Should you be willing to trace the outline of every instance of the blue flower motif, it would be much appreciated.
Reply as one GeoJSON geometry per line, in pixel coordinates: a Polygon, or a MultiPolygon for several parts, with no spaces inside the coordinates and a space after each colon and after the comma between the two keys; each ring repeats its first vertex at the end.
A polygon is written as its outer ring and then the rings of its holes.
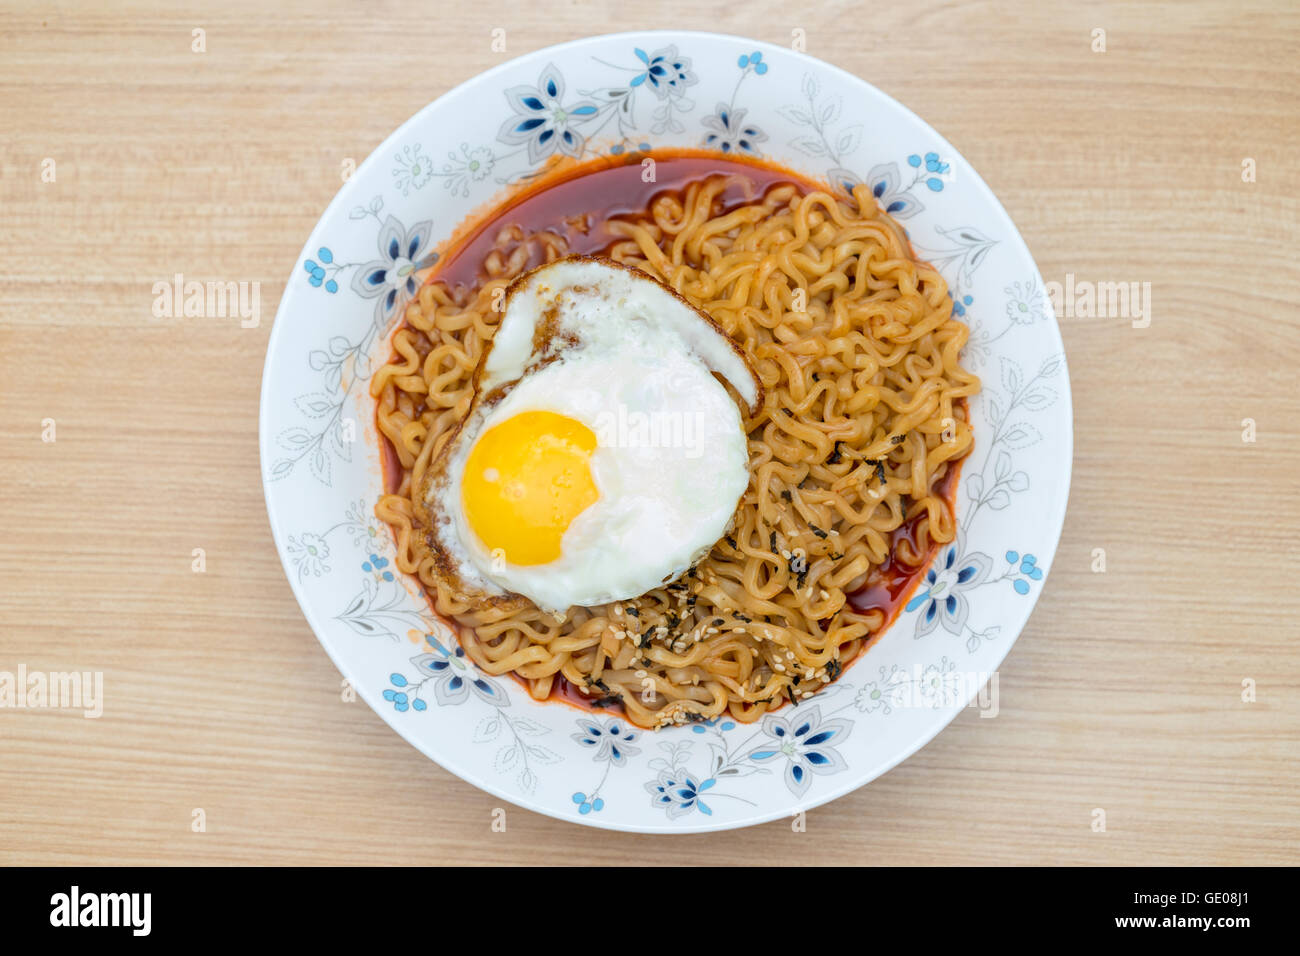
{"type": "Polygon", "coordinates": [[[498,133],[498,140],[513,145],[526,144],[530,162],[535,164],[557,152],[576,158],[582,155],[586,139],[572,127],[574,121],[596,115],[599,107],[593,100],[583,100],[566,106],[562,103],[565,90],[564,79],[553,62],[544,68],[536,86],[520,85],[504,92],[515,113],[503,123],[498,133]]]}
{"type": "Polygon", "coordinates": [[[695,808],[705,815],[712,815],[712,810],[701,800],[701,794],[712,787],[716,782],[712,777],[700,782],[690,773],[682,769],[661,770],[656,780],[646,783],[645,787],[651,796],[651,806],[665,810],[669,818],[675,818],[688,814],[695,808]]]}
{"type": "Polygon", "coordinates": [[[763,61],[761,52],[757,51],[747,55],[743,55],[738,58],[738,66],[742,69],[751,69],[759,75],[764,75],[768,69],[768,65],[763,61]]]}
{"type": "Polygon", "coordinates": [[[644,85],[655,93],[659,99],[680,98],[686,88],[697,83],[699,78],[691,71],[692,59],[679,56],[674,44],[648,54],[640,48],[634,50],[637,57],[646,65],[646,69],[631,80],[629,86],[634,87],[644,85]]]}
{"type": "Polygon", "coordinates": [[[465,657],[464,649],[458,645],[451,651],[431,635],[426,635],[426,641],[434,651],[410,659],[418,669],[427,676],[434,679],[434,697],[442,706],[458,704],[467,700],[471,692],[482,701],[497,707],[504,707],[508,702],[508,697],[496,682],[482,674],[465,657]]]}
{"type": "Polygon", "coordinates": [[[797,711],[787,718],[772,713],[764,717],[761,729],[771,739],[749,753],[749,758],[759,762],[782,758],[786,759],[785,783],[795,796],[802,796],[810,787],[813,775],[838,773],[848,765],[843,757],[835,748],[850,735],[852,723],[843,719],[823,721],[819,706],[814,705],[803,711],[797,711]]]}
{"type": "MultiPolygon", "coordinates": [[[[922,180],[919,175],[904,189],[901,181],[897,164],[889,163],[876,166],[867,174],[866,183],[882,209],[896,218],[903,219],[913,216],[922,211],[924,206],[910,194],[910,190],[922,180]]],[[[925,185],[933,192],[943,192],[945,182],[939,177],[948,171],[949,166],[939,160],[937,153],[929,152],[923,157],[919,154],[910,154],[906,159],[908,166],[919,170],[923,165],[928,172],[938,174],[924,178],[925,185]]],[[[849,170],[838,168],[828,171],[828,177],[832,185],[841,189],[851,197],[854,188],[863,182],[849,170]]]]}
{"type": "MultiPolygon", "coordinates": [[[[898,219],[910,218],[923,210],[924,206],[902,189],[897,163],[880,164],[870,170],[865,181],[877,202],[884,211],[898,219]]],[[[852,172],[842,167],[828,171],[828,177],[832,185],[838,188],[852,198],[854,188],[864,183],[852,172]]]]}
{"type": "Polygon", "coordinates": [[[627,757],[640,753],[640,747],[630,746],[640,736],[623,720],[615,717],[604,722],[595,718],[586,718],[577,721],[580,732],[572,735],[572,739],[584,746],[598,749],[592,760],[599,762],[607,761],[617,766],[625,764],[627,757]]]}
{"type": "Polygon", "coordinates": [[[378,298],[374,319],[377,328],[383,331],[415,295],[421,283],[418,273],[434,264],[438,257],[431,250],[433,243],[431,223],[425,220],[405,229],[396,218],[390,215],[381,229],[378,239],[380,258],[360,266],[353,276],[352,289],[364,298],[378,298]]]}
{"type": "Polygon", "coordinates": [[[711,131],[706,135],[705,144],[726,153],[737,151],[756,155],[760,154],[755,144],[767,140],[767,136],[759,127],[743,122],[747,111],[743,108],[732,108],[724,103],[718,103],[714,114],[704,118],[701,123],[711,131]]]}
{"type": "Polygon", "coordinates": [[[976,551],[962,557],[963,535],[959,534],[957,538],[941,551],[926,573],[921,590],[905,605],[908,613],[923,607],[914,636],[918,638],[931,632],[940,624],[952,634],[962,635],[969,612],[969,603],[964,593],[984,582],[992,567],[992,560],[986,555],[976,551]]]}

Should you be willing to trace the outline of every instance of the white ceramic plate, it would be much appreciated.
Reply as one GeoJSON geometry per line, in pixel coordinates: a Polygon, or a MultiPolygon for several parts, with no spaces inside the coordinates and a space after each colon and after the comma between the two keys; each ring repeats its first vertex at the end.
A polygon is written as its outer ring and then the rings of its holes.
{"type": "Polygon", "coordinates": [[[644,32],[591,38],[548,48],[503,64],[457,87],[410,119],[365,161],[326,209],[293,269],[271,333],[262,388],[259,443],[271,530],[295,595],[321,644],[356,690],[397,732],[446,769],[501,798],[562,819],[615,829],[682,832],[741,827],[789,815],[841,796],[887,771],[929,741],[972,699],[1015,642],[1044,586],[1064,518],[1072,455],[1071,402],[1061,338],[1036,265],[1000,203],[953,147],[916,116],[860,79],[800,53],[742,38],[702,33],[644,32]],[[920,589],[884,636],[834,684],[807,701],[747,727],[726,719],[656,732],[639,731],[617,718],[531,700],[510,678],[489,678],[468,664],[451,634],[394,566],[390,533],[373,515],[382,475],[367,378],[386,357],[387,340],[440,244],[467,215],[537,169],[557,150],[581,156],[686,145],[760,155],[841,188],[864,181],[907,230],[919,254],[940,269],[973,333],[963,361],[983,378],[983,390],[971,405],[976,447],[962,470],[958,492],[959,539],[940,553],[920,589]]]}

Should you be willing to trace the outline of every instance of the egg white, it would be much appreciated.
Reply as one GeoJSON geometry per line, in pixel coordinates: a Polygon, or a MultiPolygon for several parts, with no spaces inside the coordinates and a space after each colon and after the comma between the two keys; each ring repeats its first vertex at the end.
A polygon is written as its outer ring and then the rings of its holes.
{"type": "Polygon", "coordinates": [[[587,259],[548,266],[512,294],[479,383],[480,391],[502,396],[473,410],[450,449],[443,482],[439,482],[439,538],[466,582],[489,593],[515,593],[551,612],[633,598],[673,580],[701,559],[727,531],[749,482],[748,450],[741,409],[713,371],[723,374],[746,403],[757,402],[761,389],[750,368],[724,334],[684,302],[645,275],[587,259]],[[468,522],[461,503],[461,476],[477,438],[497,424],[527,411],[552,411],[585,423],[598,438],[589,464],[600,498],[576,517],[563,537],[561,558],[543,565],[519,566],[489,553],[468,522]]]}

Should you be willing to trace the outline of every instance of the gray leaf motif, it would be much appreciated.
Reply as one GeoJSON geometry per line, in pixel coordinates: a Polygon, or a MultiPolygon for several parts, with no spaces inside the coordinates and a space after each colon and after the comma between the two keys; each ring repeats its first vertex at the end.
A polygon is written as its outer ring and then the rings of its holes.
{"type": "Polygon", "coordinates": [[[494,713],[480,720],[476,727],[472,737],[472,742],[480,744],[490,742],[499,736],[502,726],[502,719],[499,713],[494,713]]]}
{"type": "Polygon", "coordinates": [[[1057,397],[1057,391],[1044,385],[1037,385],[1021,400],[1022,406],[1031,411],[1041,411],[1054,403],[1057,397]]]}
{"type": "Polygon", "coordinates": [[[855,152],[860,144],[863,133],[863,125],[854,125],[843,130],[836,141],[835,147],[838,154],[842,156],[855,152]]]}
{"type": "MultiPolygon", "coordinates": [[[[1005,485],[1011,492],[1018,492],[1026,490],[1029,485],[1029,479],[1025,472],[1021,471],[1012,472],[1012,457],[1006,449],[1000,451],[996,459],[994,473],[995,485],[1005,485]]],[[[1006,503],[999,505],[990,502],[996,511],[1009,504],[1009,495],[1006,495],[1006,503]]]]}
{"type": "Polygon", "coordinates": [[[917,245],[918,252],[956,285],[964,287],[971,285],[974,274],[983,263],[992,249],[999,244],[999,240],[991,238],[970,225],[949,229],[936,226],[935,233],[947,241],[946,247],[934,249],[917,245]]]}
{"type": "Polygon", "coordinates": [[[997,399],[991,395],[988,395],[984,403],[985,407],[985,417],[989,424],[996,427],[1001,421],[1002,417],[1002,411],[1001,406],[997,399]]]}
{"type": "Polygon", "coordinates": [[[1011,456],[1004,450],[999,452],[995,462],[994,476],[999,482],[1010,474],[1012,466],[1011,456]]]}
{"type": "Polygon", "coordinates": [[[380,587],[372,578],[363,578],[362,591],[349,601],[345,609],[334,618],[345,624],[355,632],[365,637],[384,636],[394,640],[398,638],[398,629],[403,631],[424,626],[421,614],[405,605],[410,596],[403,588],[394,582],[388,584],[388,595],[386,599],[380,587]]]}
{"type": "Polygon", "coordinates": [[[322,392],[312,392],[297,396],[293,401],[295,406],[305,417],[314,419],[323,417],[333,410],[334,404],[330,395],[322,392]]]}
{"type": "Polygon", "coordinates": [[[788,105],[777,108],[777,113],[783,118],[797,125],[812,125],[813,122],[812,117],[808,111],[798,106],[788,105]]]}
{"type": "Polygon", "coordinates": [[[818,116],[821,126],[825,127],[838,119],[842,109],[842,97],[834,97],[827,100],[825,104],[820,110],[818,116]]]}
{"type": "Polygon", "coordinates": [[[1024,449],[1040,442],[1043,437],[1041,432],[1034,426],[1026,422],[1015,422],[1010,426],[1002,437],[1002,441],[1008,449],[1015,450],[1024,449]]]}
{"type": "Polygon", "coordinates": [[[531,794],[535,791],[538,781],[537,775],[528,767],[524,767],[521,771],[517,778],[517,784],[521,792],[531,794]]]}
{"type": "Polygon", "coordinates": [[[1023,376],[1019,364],[1005,355],[1000,357],[1001,379],[1002,385],[1009,395],[1014,397],[1023,383],[1023,376]]]}
{"type": "Polygon", "coordinates": [[[345,462],[351,462],[352,448],[352,443],[346,436],[344,427],[339,424],[327,430],[326,434],[331,451],[345,462]]]}
{"type": "Polygon", "coordinates": [[[790,141],[790,145],[801,152],[812,157],[821,157],[827,153],[823,144],[818,138],[810,136],[803,136],[790,141]]]}
{"type": "Polygon", "coordinates": [[[539,763],[547,765],[553,765],[559,763],[561,758],[551,750],[543,746],[534,744],[523,745],[528,756],[539,763]]]}
{"type": "Polygon", "coordinates": [[[307,456],[310,470],[313,476],[323,484],[327,486],[331,485],[331,462],[322,442],[316,446],[307,456]]]}
{"type": "Polygon", "coordinates": [[[539,736],[547,734],[550,732],[548,728],[526,717],[515,717],[512,721],[512,725],[517,733],[529,736],[539,736]]]}
{"type": "Polygon", "coordinates": [[[302,452],[312,440],[312,435],[303,427],[292,427],[283,431],[278,435],[276,440],[280,447],[289,452],[302,452]]]}
{"type": "Polygon", "coordinates": [[[500,748],[494,757],[493,768],[499,774],[507,773],[516,767],[522,758],[521,745],[517,742],[500,748]]]}
{"type": "Polygon", "coordinates": [[[355,220],[365,219],[368,216],[378,216],[378,214],[383,208],[384,202],[382,196],[377,195],[370,200],[369,205],[359,205],[354,207],[349,213],[349,218],[355,220]]]}

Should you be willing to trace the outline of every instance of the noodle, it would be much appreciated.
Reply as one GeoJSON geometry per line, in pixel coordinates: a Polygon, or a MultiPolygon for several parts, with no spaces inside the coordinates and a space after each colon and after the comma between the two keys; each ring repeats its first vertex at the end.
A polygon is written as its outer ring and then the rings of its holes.
{"type": "Polygon", "coordinates": [[[393,339],[394,359],[372,378],[378,426],[397,454],[401,485],[380,499],[375,513],[395,530],[398,568],[419,577],[438,614],[457,623],[465,652],[489,675],[516,674],[538,700],[548,698],[562,679],[605,705],[620,705],[634,724],[651,727],[728,715],[748,723],[788,701],[805,699],[840,674],[887,622],[880,608],[859,610],[847,599],[890,559],[915,568],[956,533],[952,511],[938,490],[943,478],[973,446],[964,400],[978,391],[978,379],[958,364],[969,329],[953,318],[946,283],[932,267],[915,261],[900,227],[879,210],[867,186],[855,189],[852,203],[786,182],[720,215],[725,176],[712,176],[656,198],[645,213],[608,222],[615,239],[606,254],[659,278],[714,318],[750,355],[766,390],[765,406],[748,422],[751,479],[730,533],[687,576],[628,602],[571,610],[563,621],[533,607],[511,610],[470,605],[439,583],[410,495],[470,404],[472,373],[500,318],[492,306],[533,255],[548,262],[569,252],[553,233],[503,229],[476,288],[458,296],[438,281],[423,286],[393,339]]]}

